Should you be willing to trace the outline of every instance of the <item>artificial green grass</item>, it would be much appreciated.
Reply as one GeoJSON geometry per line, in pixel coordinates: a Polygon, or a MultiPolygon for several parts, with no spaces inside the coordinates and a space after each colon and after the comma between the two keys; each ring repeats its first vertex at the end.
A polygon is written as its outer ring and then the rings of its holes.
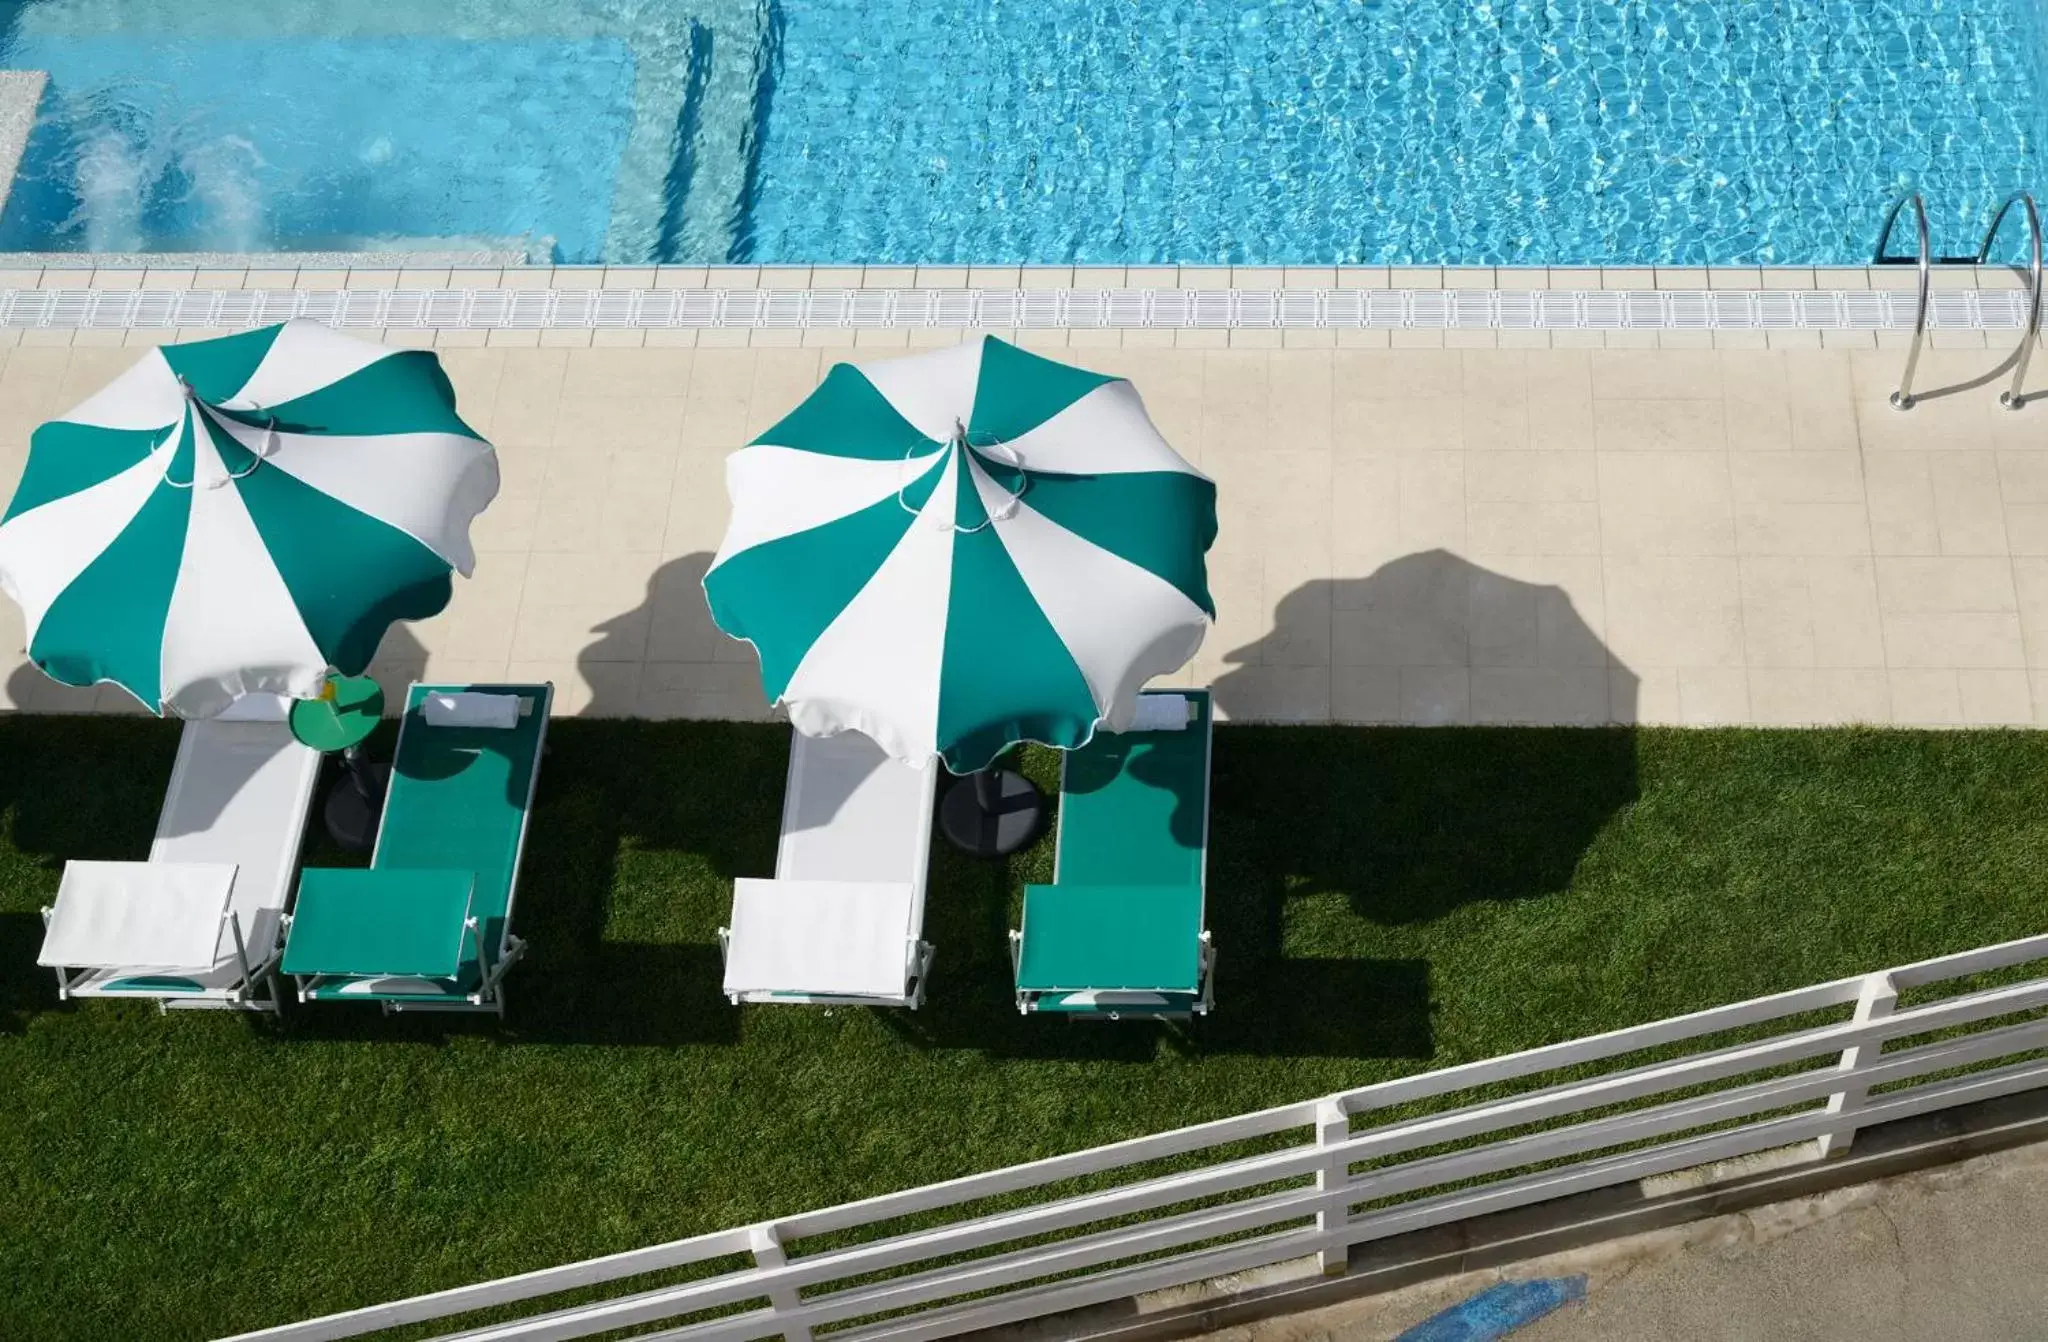
{"type": "MultiPolygon", "coordinates": [[[[510,1020],[385,1016],[355,1005],[298,1007],[284,1028],[225,1012],[161,1015],[142,1003],[58,1004],[52,976],[32,963],[64,858],[144,855],[175,746],[175,727],[146,721],[18,718],[0,721],[0,1282],[0,1337],[201,1338],[544,1266],[966,1173],[2023,935],[2048,927],[2048,734],[1220,728],[1212,821],[1208,917],[1219,951],[1216,1016],[1191,1025],[1079,1024],[1014,1012],[1005,937],[1022,882],[1050,877],[1050,843],[989,867],[935,846],[926,935],[939,947],[927,1005],[918,1013],[726,1004],[715,941],[735,875],[772,873],[787,730],[737,724],[557,723],[514,922],[532,950],[508,981],[510,1020]]],[[[1049,784],[1058,759],[1031,751],[1026,767],[1049,784]]]]}

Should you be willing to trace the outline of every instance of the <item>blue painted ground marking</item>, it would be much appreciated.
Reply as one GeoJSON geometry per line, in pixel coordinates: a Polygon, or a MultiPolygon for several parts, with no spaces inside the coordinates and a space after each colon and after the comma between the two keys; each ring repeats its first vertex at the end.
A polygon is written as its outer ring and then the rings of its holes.
{"type": "Polygon", "coordinates": [[[1501,1283],[1400,1333],[1395,1342],[1492,1342],[1549,1314],[1566,1304],[1586,1298],[1587,1277],[1583,1276],[1501,1283]]]}

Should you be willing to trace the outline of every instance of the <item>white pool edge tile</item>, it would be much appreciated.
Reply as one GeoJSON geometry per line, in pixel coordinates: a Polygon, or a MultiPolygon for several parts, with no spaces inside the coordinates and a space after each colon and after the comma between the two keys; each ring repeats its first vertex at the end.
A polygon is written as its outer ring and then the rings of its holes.
{"type": "MultiPolygon", "coordinates": [[[[317,287],[238,287],[246,272],[209,270],[190,276],[149,270],[129,288],[127,276],[87,271],[49,273],[0,272],[0,328],[20,330],[236,330],[302,317],[346,329],[516,330],[867,330],[916,329],[1254,331],[1333,330],[1541,332],[1892,331],[1911,326],[1914,294],[1897,288],[1380,288],[778,287],[796,278],[787,272],[754,286],[604,288],[600,269],[566,273],[595,287],[464,286],[456,270],[445,288],[393,287],[393,272],[319,273],[317,287]]],[[[2021,289],[1973,285],[1935,288],[1930,297],[1929,326],[1941,330],[2018,331],[2026,319],[2026,295],[2021,289]]]]}
{"type": "MultiPolygon", "coordinates": [[[[510,254],[442,252],[419,253],[269,253],[237,255],[0,253],[0,273],[43,276],[40,287],[84,287],[83,273],[149,270],[159,277],[183,270],[216,275],[240,269],[267,282],[224,287],[345,287],[352,271],[447,270],[458,288],[561,289],[697,288],[794,290],[807,289],[1015,288],[1038,291],[1065,289],[1316,290],[1326,288],[1556,290],[1762,290],[1910,287],[1912,266],[1420,266],[1296,265],[1263,267],[911,264],[553,266],[520,264],[510,254]]],[[[1937,267],[1938,285],[1976,288],[1976,266],[1937,267]]]]}

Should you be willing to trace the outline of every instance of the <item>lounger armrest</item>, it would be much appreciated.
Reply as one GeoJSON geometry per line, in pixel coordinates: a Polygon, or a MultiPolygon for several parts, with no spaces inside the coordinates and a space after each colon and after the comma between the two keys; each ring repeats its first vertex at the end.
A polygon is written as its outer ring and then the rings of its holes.
{"type": "Polygon", "coordinates": [[[735,883],[733,914],[727,942],[724,989],[729,994],[777,992],[854,996],[894,996],[903,994],[916,961],[915,890],[909,882],[853,882],[740,878],[735,883]]]}

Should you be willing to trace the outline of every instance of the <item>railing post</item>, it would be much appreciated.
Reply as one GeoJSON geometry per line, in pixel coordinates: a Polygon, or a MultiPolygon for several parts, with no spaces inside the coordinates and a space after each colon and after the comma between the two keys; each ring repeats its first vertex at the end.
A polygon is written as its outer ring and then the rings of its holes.
{"type": "MultiPolygon", "coordinates": [[[[1871,974],[1865,981],[1858,1000],[1854,1020],[1861,1023],[1889,1017],[1896,1006],[1897,992],[1890,973],[1871,974]]],[[[1826,1113],[1850,1119],[1863,1108],[1868,1096],[1868,1085],[1849,1084],[1829,1097],[1826,1113]]],[[[1875,1041],[1845,1049],[1837,1066],[1838,1072],[1851,1077],[1875,1063],[1882,1050],[1882,1042],[1875,1041]]],[[[1859,1129],[1851,1121],[1819,1137],[1819,1154],[1824,1158],[1848,1151],[1859,1129]]]]}
{"type": "MultiPolygon", "coordinates": [[[[1348,1269],[1349,1244],[1336,1238],[1349,1220],[1349,1193],[1350,1181],[1348,1153],[1339,1153],[1325,1161],[1316,1174],[1316,1189],[1329,1195],[1316,1215],[1316,1228],[1324,1241],[1318,1255],[1320,1269],[1325,1276],[1343,1275],[1348,1269]]],[[[1350,1115],[1338,1099],[1324,1099],[1317,1104],[1316,1143],[1319,1148],[1330,1148],[1347,1141],[1351,1134],[1350,1115]]]]}
{"type": "MultiPolygon", "coordinates": [[[[757,1267],[765,1269],[783,1266],[787,1261],[775,1224],[770,1223],[751,1226],[748,1231],[751,1251],[757,1267]]],[[[801,1305],[800,1293],[793,1287],[769,1289],[765,1294],[776,1314],[797,1310],[801,1305]]],[[[811,1330],[805,1325],[785,1326],[780,1334],[787,1342],[813,1342],[811,1330]]]]}

